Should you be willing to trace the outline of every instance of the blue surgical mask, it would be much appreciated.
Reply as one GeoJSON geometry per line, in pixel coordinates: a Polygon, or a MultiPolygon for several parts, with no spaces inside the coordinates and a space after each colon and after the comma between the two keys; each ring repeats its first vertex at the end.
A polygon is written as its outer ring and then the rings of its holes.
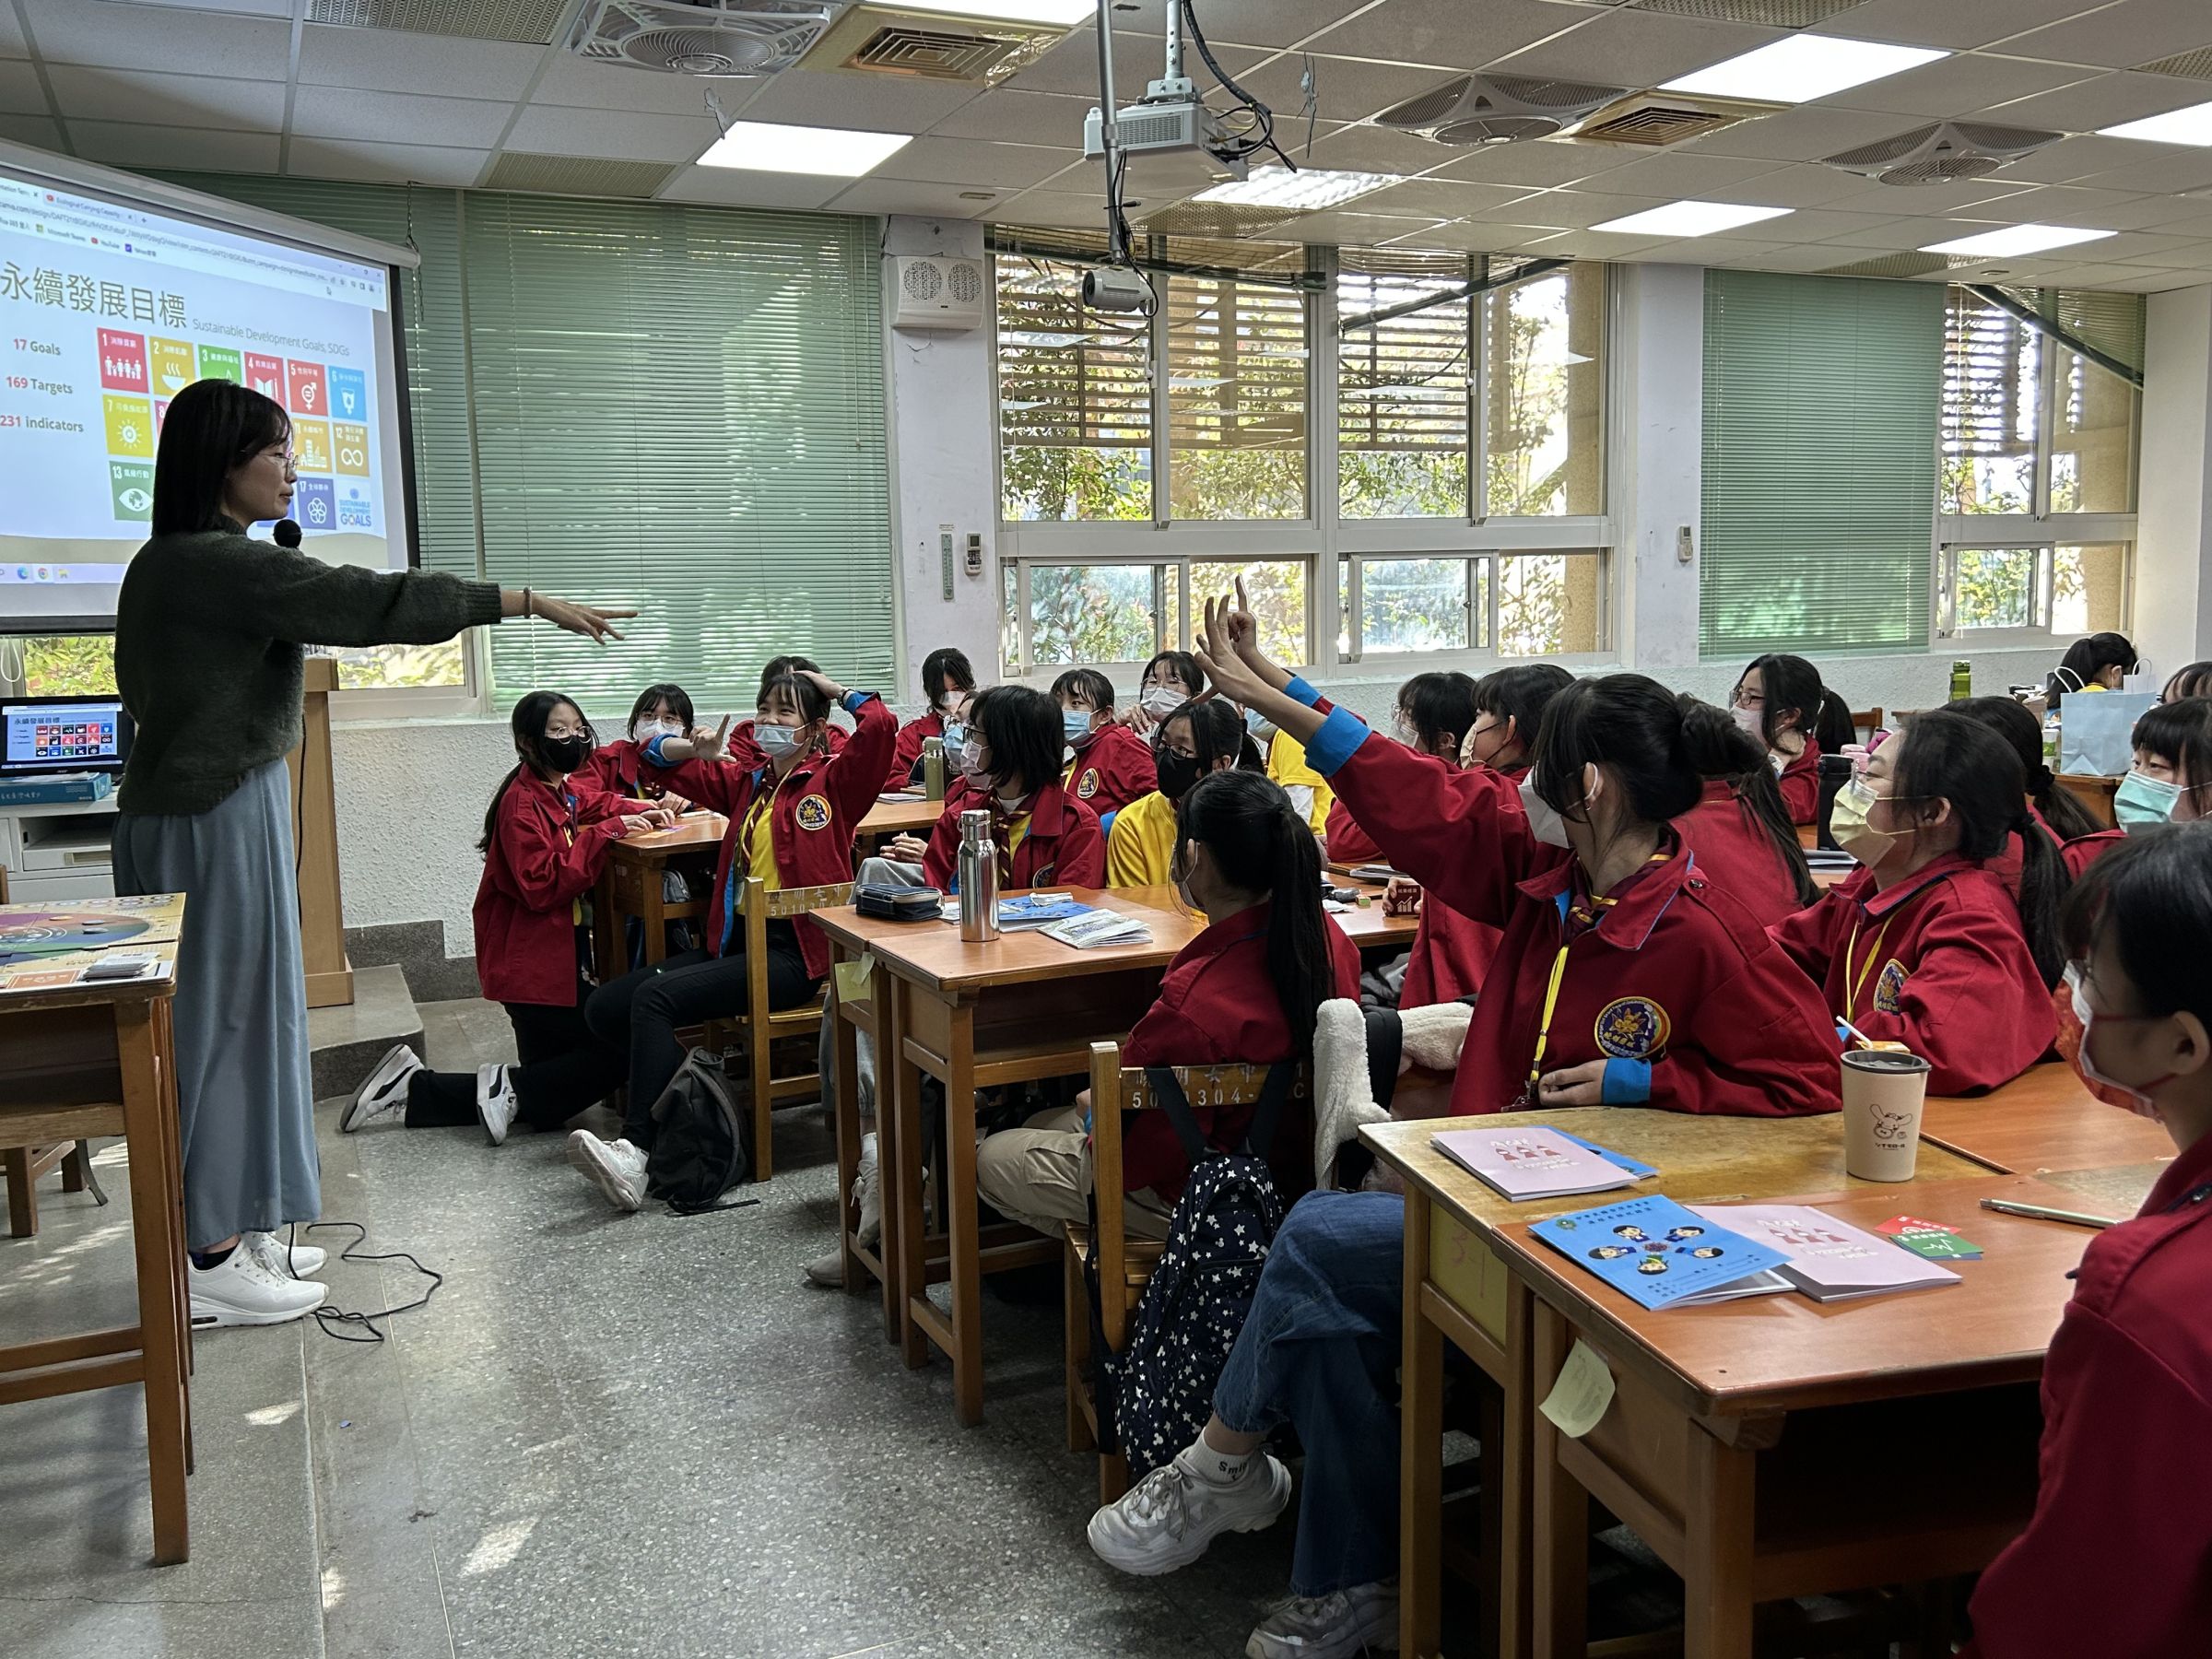
{"type": "Polygon", "coordinates": [[[787,758],[801,747],[801,730],[797,728],[757,723],[754,732],[755,741],[766,758],[772,761],[787,758]]]}
{"type": "Polygon", "coordinates": [[[1248,732],[1258,742],[1265,746],[1277,733],[1277,728],[1255,710],[1246,709],[1244,717],[1248,732]]]}
{"type": "Polygon", "coordinates": [[[2140,772],[2130,771],[2118,786],[2114,797],[2114,816],[2120,827],[2130,833],[2170,821],[2183,792],[2179,784],[2159,781],[2140,772]]]}
{"type": "Polygon", "coordinates": [[[967,740],[969,728],[965,722],[947,717],[942,724],[942,739],[944,748],[948,755],[956,755],[967,740]]]}
{"type": "Polygon", "coordinates": [[[1091,715],[1088,711],[1063,710],[1064,740],[1070,747],[1079,747],[1092,736],[1091,715]]]}

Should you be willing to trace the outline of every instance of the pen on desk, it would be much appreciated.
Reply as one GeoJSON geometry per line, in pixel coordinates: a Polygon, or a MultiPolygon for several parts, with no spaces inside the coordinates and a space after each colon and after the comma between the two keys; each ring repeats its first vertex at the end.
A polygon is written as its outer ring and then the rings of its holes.
{"type": "Polygon", "coordinates": [[[2115,1218],[1994,1198],[1982,1198],[1980,1207],[1996,1212],[2023,1218],[2053,1220],[2102,1230],[2117,1224],[2115,1218]]]}

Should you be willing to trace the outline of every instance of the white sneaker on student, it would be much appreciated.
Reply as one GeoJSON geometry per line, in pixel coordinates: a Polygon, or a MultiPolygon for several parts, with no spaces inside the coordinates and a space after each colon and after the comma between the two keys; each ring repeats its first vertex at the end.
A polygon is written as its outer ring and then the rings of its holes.
{"type": "MultiPolygon", "coordinates": [[[[880,1172],[877,1135],[871,1132],[862,1137],[860,1160],[851,1197],[858,1209],[857,1242],[872,1246],[880,1237],[882,1209],[880,1172]]],[[[805,1272],[809,1282],[820,1288],[841,1288],[843,1282],[843,1251],[841,1244],[807,1264],[805,1272]]]]}
{"type": "Polygon", "coordinates": [[[404,1042],[388,1049],[340,1115],[340,1132],[351,1134],[380,1118],[403,1111],[407,1102],[411,1077],[424,1068],[422,1060],[404,1042]]]}
{"type": "Polygon", "coordinates": [[[325,1286],[284,1277],[272,1270],[261,1255],[242,1241],[219,1264],[210,1268],[188,1267],[190,1318],[194,1328],[276,1324],[298,1319],[322,1304],[328,1294],[325,1286]]]}
{"type": "Polygon", "coordinates": [[[585,1175],[617,1209],[634,1212],[642,1208],[647,1193],[646,1154],[623,1138],[608,1143],[589,1131],[572,1131],[565,1152],[569,1162],[585,1175]]]}
{"type": "Polygon", "coordinates": [[[1206,1478],[1192,1457],[1195,1448],[1187,1448],[1168,1464],[1153,1471],[1115,1502],[1095,1512],[1087,1533],[1094,1552],[1110,1565],[1135,1575],[1154,1576],[1177,1570],[1202,1557],[1216,1535],[1228,1531],[1259,1532],[1273,1524],[1289,1500],[1291,1478],[1284,1465],[1264,1450],[1252,1455],[1236,1481],[1221,1483],[1206,1478]]]}
{"type": "Polygon", "coordinates": [[[492,1146],[502,1145],[519,1107],[512,1083],[511,1067],[504,1065],[485,1065],[477,1069],[476,1105],[492,1146]]]}
{"type": "Polygon", "coordinates": [[[288,1243],[286,1234],[271,1231],[258,1232],[249,1231],[242,1235],[243,1248],[250,1249],[278,1277],[302,1280],[309,1279],[323,1267],[328,1253],[322,1248],[303,1243],[288,1243]]]}
{"type": "Polygon", "coordinates": [[[1245,1650],[1248,1659],[1351,1659],[1371,1651],[1395,1651],[1398,1646],[1398,1590],[1394,1582],[1376,1582],[1315,1597],[1293,1597],[1277,1607],[1251,1633],[1245,1650]]]}

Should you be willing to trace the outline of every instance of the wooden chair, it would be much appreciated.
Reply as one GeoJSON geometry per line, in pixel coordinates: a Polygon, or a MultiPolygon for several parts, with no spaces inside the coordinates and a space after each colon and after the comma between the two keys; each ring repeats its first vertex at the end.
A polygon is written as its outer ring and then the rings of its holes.
{"type": "Polygon", "coordinates": [[[772,1176],[771,1112],[776,1100],[814,1099],[820,1094],[824,1083],[811,1057],[808,1070],[776,1076],[772,1068],[774,1044],[781,1039],[806,1037],[809,1056],[815,1056],[825,1001],[818,994],[798,1007],[772,1011],[769,1008],[767,925],[771,919],[795,919],[812,911],[850,903],[852,883],[769,891],[759,877],[746,877],[740,891],[737,914],[747,968],[747,1013],[709,1022],[707,1043],[726,1053],[733,1046],[745,1051],[755,1132],[754,1180],[766,1181],[772,1176]]]}
{"type": "MultiPolygon", "coordinates": [[[[1102,1334],[1109,1347],[1118,1352],[1127,1339],[1129,1323],[1164,1249],[1159,1241],[1129,1239],[1126,1229],[1122,1112],[1159,1106],[1142,1068],[1124,1068],[1118,1041],[1091,1044],[1090,1088],[1097,1254],[1102,1334]]],[[[1093,1242],[1091,1228],[1072,1221],[1065,1227],[1065,1378],[1069,1450],[1088,1452],[1099,1446],[1098,1398],[1085,1368],[1105,1359],[1090,1353],[1089,1301],[1084,1271],[1093,1242]]],[[[1268,1065],[1237,1065],[1171,1068],[1194,1109],[1241,1106],[1258,1101],[1269,1074],[1268,1065]]],[[[1099,1502],[1111,1503],[1127,1490],[1129,1471],[1124,1455],[1101,1453],[1099,1459],[1099,1502]]],[[[1311,1065],[1300,1061],[1288,1100],[1311,1097],[1311,1065]]]]}
{"type": "Polygon", "coordinates": [[[1875,731],[1881,727],[1885,712],[1881,706],[1877,705],[1865,710],[1853,711],[1849,716],[1861,742],[1866,742],[1875,731]]]}
{"type": "MultiPolygon", "coordinates": [[[[11,1235],[19,1238],[34,1237],[38,1230],[38,1198],[35,1182],[58,1167],[62,1170],[62,1190],[65,1194],[89,1191],[100,1206],[109,1202],[90,1167],[92,1143],[88,1140],[59,1142],[43,1146],[18,1146],[0,1148],[0,1171],[4,1171],[11,1235]]],[[[9,902],[8,870],[0,865],[0,905],[9,902]]]]}

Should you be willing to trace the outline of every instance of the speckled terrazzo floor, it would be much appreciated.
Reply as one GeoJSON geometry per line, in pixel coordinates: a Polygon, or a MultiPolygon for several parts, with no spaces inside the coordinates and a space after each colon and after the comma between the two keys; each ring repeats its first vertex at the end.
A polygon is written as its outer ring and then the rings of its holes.
{"type": "MultiPolygon", "coordinates": [[[[1105,1570],[1082,1543],[1093,1469],[1063,1446],[1059,1309],[986,1299],[987,1422],[972,1431],[954,1424],[945,1366],[909,1372],[883,1339],[878,1304],[804,1285],[801,1265],[826,1246],[833,1218],[831,1143],[818,1109],[779,1114],[777,1175],[756,1207],[694,1218],[614,1215],[561,1160],[559,1137],[521,1135],[495,1150],[471,1131],[336,1133],[334,1100],[320,1108],[326,1214],[368,1224],[371,1250],[409,1250],[447,1278],[428,1308],[398,1318],[384,1347],[343,1345],[312,1324],[202,1336],[194,1394],[200,1465],[191,1485],[193,1562],[150,1569],[140,1394],[133,1388],[0,1408],[0,1643],[12,1659],[239,1659],[757,1655],[786,1659],[1239,1655],[1253,1619],[1287,1585],[1290,1527],[1224,1540],[1205,1562],[1168,1579],[1135,1581],[1105,1570]]],[[[132,1318],[128,1214],[118,1147],[108,1148],[105,1211],[47,1182],[39,1240],[0,1239],[0,1331],[15,1341],[132,1318]]],[[[483,1004],[425,1006],[432,1063],[459,1067],[510,1055],[503,1016],[483,1004]]],[[[420,1293],[405,1265],[338,1265],[326,1271],[335,1306],[371,1309],[420,1293]]]]}

